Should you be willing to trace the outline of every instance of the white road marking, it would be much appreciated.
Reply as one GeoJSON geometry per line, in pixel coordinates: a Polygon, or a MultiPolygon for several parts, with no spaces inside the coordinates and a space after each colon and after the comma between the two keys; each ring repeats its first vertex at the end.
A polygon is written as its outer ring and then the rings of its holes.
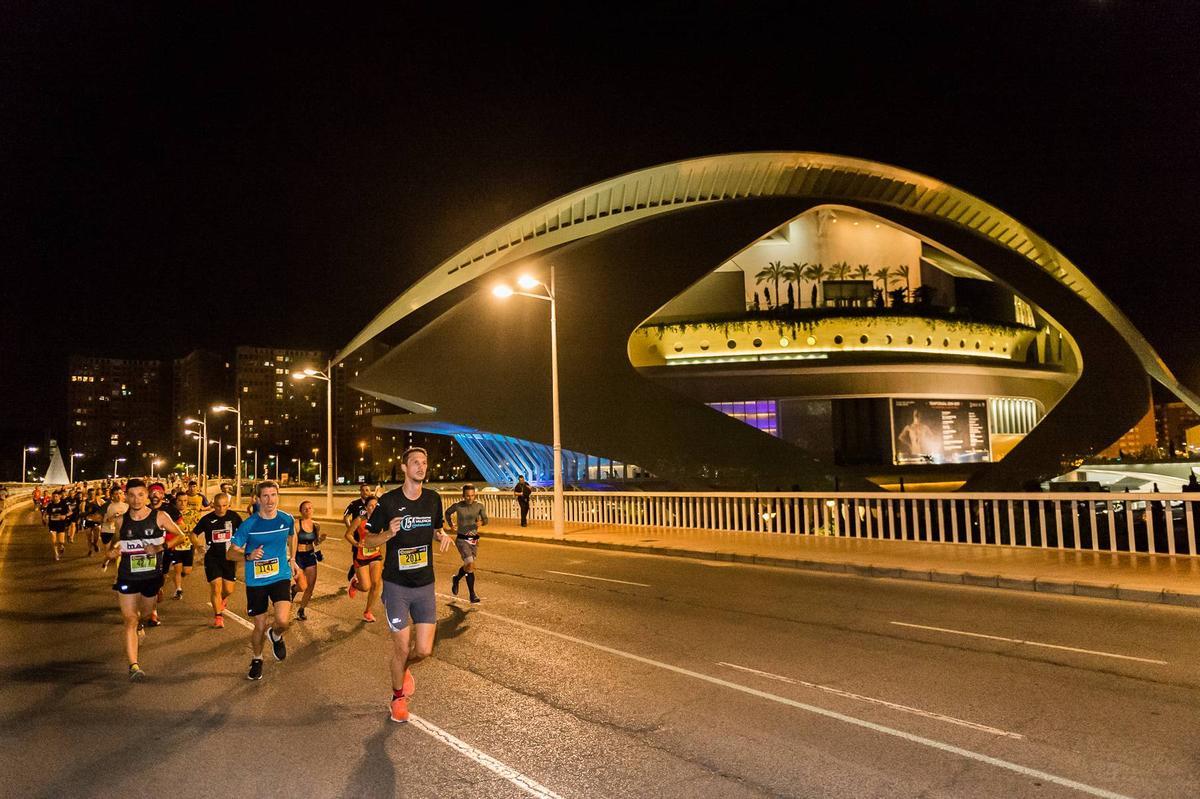
{"type": "Polygon", "coordinates": [[[985,639],[1066,651],[1160,665],[1168,665],[1168,661],[1126,655],[1041,642],[1010,638],[999,636],[903,622],[897,621],[890,621],[892,625],[985,639]]]}
{"type": "Polygon", "coordinates": [[[550,570],[544,570],[548,573],[565,576],[570,576],[585,579],[595,580],[622,584],[643,587],[651,587],[650,585],[641,583],[601,577],[592,576],[574,573],[550,570]]]}
{"type": "Polygon", "coordinates": [[[545,799],[563,799],[558,794],[529,777],[474,747],[424,719],[410,713],[409,724],[443,743],[479,765],[496,774],[527,794],[545,799]]]}
{"type": "MultiPolygon", "coordinates": [[[[852,716],[794,700],[706,674],[641,656],[611,647],[517,620],[488,611],[472,608],[473,613],[499,620],[509,624],[637,662],[770,701],[887,735],[1016,773],[1026,777],[1042,780],[1104,799],[1132,799],[1127,796],[981,753],[879,724],[852,716]]],[[[438,595],[450,601],[461,602],[456,597],[439,593],[438,595]]]]}
{"type": "Polygon", "coordinates": [[[253,623],[226,608],[223,612],[224,615],[229,617],[248,629],[253,629],[254,627],[253,623]]]}
{"type": "Polygon", "coordinates": [[[813,689],[824,691],[846,698],[874,704],[932,719],[962,726],[995,735],[1021,740],[1026,736],[994,727],[888,701],[853,693],[832,687],[787,677],[727,662],[718,662],[717,665],[739,670],[766,678],[813,689]]]}

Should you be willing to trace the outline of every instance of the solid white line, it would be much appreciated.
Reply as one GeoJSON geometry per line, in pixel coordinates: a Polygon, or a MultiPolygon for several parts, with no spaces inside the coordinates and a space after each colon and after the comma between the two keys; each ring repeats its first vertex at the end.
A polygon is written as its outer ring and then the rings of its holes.
{"type": "Polygon", "coordinates": [[[424,719],[410,713],[408,724],[418,729],[443,743],[469,759],[501,777],[527,794],[545,799],[563,799],[558,794],[529,777],[474,747],[424,719]]]}
{"type": "Polygon", "coordinates": [[[757,675],[762,677],[831,693],[846,698],[874,704],[932,719],[962,726],[995,735],[1021,740],[1026,737],[1021,734],[1008,731],[990,726],[888,701],[853,693],[832,687],[791,678],[727,662],[718,662],[717,664],[757,675]]]}
{"type": "Polygon", "coordinates": [[[1168,665],[1167,661],[1119,654],[1040,642],[951,629],[896,621],[890,621],[892,625],[914,628],[985,639],[1073,652],[1147,663],[1158,665],[1168,665]]]}
{"type": "Polygon", "coordinates": [[[650,585],[641,583],[608,578],[592,576],[574,573],[550,570],[544,570],[548,573],[565,576],[570,576],[585,579],[595,580],[636,586],[643,587],[651,587],[650,585]]]}
{"type": "Polygon", "coordinates": [[[222,614],[229,617],[248,629],[253,629],[254,627],[253,623],[233,612],[227,609],[225,609],[222,614]]]}
{"type": "MultiPolygon", "coordinates": [[[[1063,777],[946,743],[882,725],[852,716],[801,702],[712,676],[648,658],[476,608],[472,608],[473,613],[503,621],[509,624],[654,667],[832,719],[1000,768],[1032,778],[1052,783],[1104,799],[1130,799],[1130,797],[1063,777]]],[[[439,593],[438,595],[450,601],[462,602],[455,597],[439,593]]]]}

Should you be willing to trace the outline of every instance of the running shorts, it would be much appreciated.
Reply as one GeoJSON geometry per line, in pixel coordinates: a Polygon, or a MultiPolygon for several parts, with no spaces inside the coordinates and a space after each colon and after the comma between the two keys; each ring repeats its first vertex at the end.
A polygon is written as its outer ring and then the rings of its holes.
{"type": "Polygon", "coordinates": [[[383,585],[382,598],[386,613],[389,627],[394,633],[403,629],[408,625],[410,615],[413,624],[436,624],[436,598],[434,583],[419,587],[411,587],[403,586],[384,580],[383,585]]]}
{"type": "Polygon", "coordinates": [[[292,582],[288,579],[283,579],[261,586],[247,586],[247,615],[252,617],[266,612],[268,608],[268,601],[273,604],[291,601],[290,587],[292,582]]]}
{"type": "Polygon", "coordinates": [[[228,581],[236,581],[237,577],[237,563],[224,557],[209,556],[206,554],[204,561],[205,575],[206,581],[210,582],[219,578],[228,581]]]}
{"type": "Polygon", "coordinates": [[[119,580],[112,586],[113,590],[126,595],[140,594],[147,598],[155,598],[165,582],[160,574],[152,578],[143,580],[119,580]]]}
{"type": "Polygon", "coordinates": [[[187,550],[166,550],[164,553],[164,571],[168,571],[171,564],[178,563],[190,568],[194,565],[194,550],[189,549],[187,550]]]}
{"type": "Polygon", "coordinates": [[[323,561],[323,554],[319,551],[302,551],[296,553],[296,563],[302,569],[306,569],[312,567],[316,567],[319,562],[323,561]]]}
{"type": "Polygon", "coordinates": [[[106,544],[110,544],[115,534],[111,532],[101,532],[100,536],[102,543],[106,544]]]}
{"type": "Polygon", "coordinates": [[[455,545],[464,563],[473,563],[477,558],[478,538],[473,539],[461,537],[455,538],[455,545]]]}

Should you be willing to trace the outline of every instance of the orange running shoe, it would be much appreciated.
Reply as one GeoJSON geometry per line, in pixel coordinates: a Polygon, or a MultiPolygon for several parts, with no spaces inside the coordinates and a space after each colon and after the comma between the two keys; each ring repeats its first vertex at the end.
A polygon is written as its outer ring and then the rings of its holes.
{"type": "Polygon", "coordinates": [[[410,670],[406,668],[403,680],[402,690],[406,698],[414,695],[415,691],[415,681],[410,670]]]}
{"type": "Polygon", "coordinates": [[[369,611],[364,612],[362,617],[364,622],[373,623],[377,621],[376,617],[369,611]]]}
{"type": "Polygon", "coordinates": [[[408,701],[406,696],[394,697],[391,702],[391,721],[398,723],[405,723],[409,721],[408,701]]]}
{"type": "Polygon", "coordinates": [[[358,584],[356,578],[350,581],[348,589],[348,597],[352,599],[355,597],[358,592],[358,584]]]}
{"type": "Polygon", "coordinates": [[[219,615],[214,616],[213,628],[224,628],[224,621],[223,616],[219,615]]]}

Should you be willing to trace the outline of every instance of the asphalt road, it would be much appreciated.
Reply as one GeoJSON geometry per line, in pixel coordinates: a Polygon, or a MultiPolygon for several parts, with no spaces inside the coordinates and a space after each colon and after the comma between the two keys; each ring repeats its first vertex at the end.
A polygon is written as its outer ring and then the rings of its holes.
{"type": "MultiPolygon", "coordinates": [[[[1199,777],[1200,672],[1195,658],[1200,613],[1187,609],[833,575],[486,539],[481,546],[478,607],[449,597],[449,577],[459,564],[453,550],[436,558],[441,596],[436,656],[418,667],[413,724],[390,723],[385,624],[361,623],[362,601],[345,597],[346,546],[330,541],[308,621],[293,624],[286,662],[267,661],[264,681],[247,682],[248,632],[231,616],[224,630],[212,630],[201,568],[188,578],[183,600],[162,603],[163,626],[148,633],[140,659],[150,678],[140,685],[127,682],[115,594],[80,540],[55,564],[40,523],[23,511],[0,530],[0,757],[6,766],[2,794],[20,797],[265,795],[375,797],[642,796],[665,797],[921,797],[1196,796],[1199,777]]],[[[230,603],[233,614],[245,616],[241,590],[230,603]]]]}

